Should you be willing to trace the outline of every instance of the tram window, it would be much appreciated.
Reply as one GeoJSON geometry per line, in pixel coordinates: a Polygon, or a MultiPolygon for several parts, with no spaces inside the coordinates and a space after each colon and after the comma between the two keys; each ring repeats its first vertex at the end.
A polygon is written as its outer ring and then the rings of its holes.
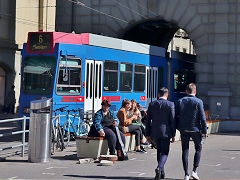
{"type": "Polygon", "coordinates": [[[120,91],[129,92],[133,91],[132,90],[132,64],[130,63],[120,63],[120,91]]]}
{"type": "Polygon", "coordinates": [[[81,60],[77,58],[68,58],[62,57],[60,60],[58,72],[58,78],[57,82],[56,89],[57,94],[71,94],[75,95],[76,94],[80,94],[81,88],[81,70],[82,72],[81,60]]]}
{"type": "Polygon", "coordinates": [[[144,92],[145,90],[145,85],[146,69],[145,65],[141,65],[135,64],[134,77],[134,91],[137,92],[144,92]]]}
{"type": "Polygon", "coordinates": [[[159,67],[158,70],[158,89],[159,89],[164,86],[164,68],[163,67],[159,67]]]}
{"type": "Polygon", "coordinates": [[[52,93],[53,85],[54,81],[54,77],[56,64],[56,60],[52,57],[37,56],[35,57],[27,57],[23,59],[23,75],[22,80],[23,84],[22,85],[22,89],[24,94],[37,95],[47,95],[52,93]]]}
{"type": "Polygon", "coordinates": [[[118,87],[118,62],[111,61],[107,61],[107,59],[104,63],[104,88],[103,88],[105,92],[113,92],[117,91],[118,87]]]}

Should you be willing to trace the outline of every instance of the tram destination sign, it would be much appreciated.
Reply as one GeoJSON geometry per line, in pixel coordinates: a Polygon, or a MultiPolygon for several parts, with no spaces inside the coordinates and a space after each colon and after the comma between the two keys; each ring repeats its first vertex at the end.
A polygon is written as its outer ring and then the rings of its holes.
{"type": "Polygon", "coordinates": [[[52,53],[53,51],[53,33],[49,32],[31,32],[28,34],[28,38],[27,49],[28,53],[52,53]]]}

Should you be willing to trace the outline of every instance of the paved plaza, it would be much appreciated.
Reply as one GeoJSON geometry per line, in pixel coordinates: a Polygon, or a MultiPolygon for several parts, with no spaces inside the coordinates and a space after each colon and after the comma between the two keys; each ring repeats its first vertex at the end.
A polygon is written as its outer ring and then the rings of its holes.
{"type": "MultiPolygon", "coordinates": [[[[62,152],[57,152],[48,163],[31,163],[27,162],[27,155],[23,158],[19,156],[10,156],[1,162],[0,163],[0,179],[77,179],[100,180],[104,179],[113,180],[127,180],[129,179],[150,180],[154,178],[154,170],[156,167],[156,149],[149,149],[147,154],[137,154],[134,152],[129,153],[129,161],[119,161],[115,164],[111,166],[101,166],[97,163],[82,164],[78,164],[78,160],[76,154],[75,142],[72,142],[71,146],[62,152]]],[[[229,133],[227,134],[218,134],[210,135],[205,142],[200,166],[198,172],[201,179],[240,179],[240,144],[239,146],[240,133],[229,133]]],[[[183,170],[181,162],[181,142],[176,142],[172,144],[168,160],[165,167],[166,175],[166,179],[173,180],[183,179],[183,170]]],[[[191,145],[189,168],[191,171],[192,165],[194,148],[191,145]]]]}

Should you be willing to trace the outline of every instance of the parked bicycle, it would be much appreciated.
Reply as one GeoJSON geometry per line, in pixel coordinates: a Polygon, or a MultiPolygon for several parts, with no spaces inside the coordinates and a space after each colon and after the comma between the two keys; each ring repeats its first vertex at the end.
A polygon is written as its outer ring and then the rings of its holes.
{"type": "Polygon", "coordinates": [[[52,112],[56,115],[53,116],[52,123],[52,153],[53,154],[55,153],[55,149],[58,149],[59,148],[62,152],[65,147],[64,144],[63,129],[60,125],[60,118],[63,116],[59,114],[57,114],[57,111],[59,111],[63,112],[66,107],[67,107],[69,106],[65,106],[58,109],[56,109],[52,112]]]}
{"type": "Polygon", "coordinates": [[[78,136],[87,136],[90,129],[89,120],[90,119],[84,118],[83,108],[77,108],[76,110],[72,109],[73,110],[64,110],[67,111],[67,121],[65,122],[63,127],[64,133],[63,133],[65,141],[65,146],[67,147],[71,139],[75,139],[77,135],[78,136]],[[73,114],[69,113],[72,112],[73,112],[73,114]]]}

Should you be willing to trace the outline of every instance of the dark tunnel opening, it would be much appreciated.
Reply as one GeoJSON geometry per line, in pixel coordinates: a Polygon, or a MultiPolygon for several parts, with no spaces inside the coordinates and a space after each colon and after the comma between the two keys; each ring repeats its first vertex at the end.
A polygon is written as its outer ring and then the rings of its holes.
{"type": "Polygon", "coordinates": [[[141,43],[143,43],[162,47],[167,48],[169,43],[173,37],[176,32],[179,28],[175,23],[168,22],[163,20],[149,20],[131,27],[124,33],[122,37],[123,39],[141,43]]]}

